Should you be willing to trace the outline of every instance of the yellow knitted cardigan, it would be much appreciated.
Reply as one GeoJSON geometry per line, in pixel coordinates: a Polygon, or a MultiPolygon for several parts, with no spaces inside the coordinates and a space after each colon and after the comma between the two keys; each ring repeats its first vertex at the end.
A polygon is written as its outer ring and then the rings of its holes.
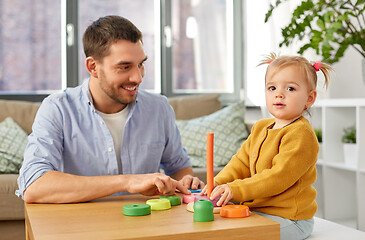
{"type": "Polygon", "coordinates": [[[307,119],[302,117],[294,122],[280,129],[269,129],[274,123],[274,119],[266,119],[258,121],[253,127],[250,135],[230,161],[214,179],[219,184],[228,184],[232,190],[233,194],[233,200],[238,201],[246,205],[252,210],[274,215],[293,220],[311,219],[314,215],[317,209],[317,205],[315,201],[316,195],[316,191],[312,185],[316,179],[316,164],[319,147],[317,139],[311,126],[307,119]]]}

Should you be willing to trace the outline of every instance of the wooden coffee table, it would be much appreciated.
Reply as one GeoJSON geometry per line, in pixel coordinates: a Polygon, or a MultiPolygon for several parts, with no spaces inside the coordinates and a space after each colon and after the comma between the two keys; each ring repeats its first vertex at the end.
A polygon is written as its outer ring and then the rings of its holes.
{"type": "Polygon", "coordinates": [[[214,215],[214,221],[210,222],[193,222],[193,213],[186,211],[186,204],[175,206],[168,210],[158,211],[152,211],[151,215],[143,216],[126,216],[122,214],[123,205],[133,203],[144,203],[149,199],[157,197],[148,197],[140,195],[130,195],[128,196],[107,197],[84,203],[68,204],[25,204],[26,238],[31,239],[44,240],[60,239],[64,240],[99,239],[157,239],[161,240],[168,239],[222,239],[226,240],[231,239],[280,239],[280,227],[279,223],[253,213],[248,218],[226,218],[220,217],[218,213],[214,215]]]}

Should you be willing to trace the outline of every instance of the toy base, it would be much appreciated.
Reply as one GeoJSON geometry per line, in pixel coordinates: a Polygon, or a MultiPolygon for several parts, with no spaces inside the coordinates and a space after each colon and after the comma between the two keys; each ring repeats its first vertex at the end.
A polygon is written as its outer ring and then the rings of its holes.
{"type": "MultiPolygon", "coordinates": [[[[186,210],[190,212],[194,213],[194,208],[193,208],[194,206],[194,202],[191,202],[187,204],[186,210]]],[[[221,210],[221,207],[214,207],[213,209],[213,213],[215,214],[219,214],[221,210]]]]}
{"type": "Polygon", "coordinates": [[[219,201],[220,197],[218,197],[212,200],[207,197],[207,195],[197,195],[199,196],[195,196],[195,198],[194,202],[195,202],[202,199],[211,201],[212,202],[214,207],[217,207],[217,202],[219,201]]]}

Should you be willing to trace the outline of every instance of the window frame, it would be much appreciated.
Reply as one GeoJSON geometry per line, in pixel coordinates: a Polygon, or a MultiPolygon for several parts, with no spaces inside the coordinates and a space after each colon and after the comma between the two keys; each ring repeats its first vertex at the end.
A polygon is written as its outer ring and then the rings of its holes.
{"type": "MultiPolygon", "coordinates": [[[[79,85],[78,54],[78,0],[68,0],[62,1],[61,8],[61,22],[62,52],[61,54],[62,58],[62,90],[68,87],[75,87],[79,85]],[[68,42],[68,34],[73,34],[73,43],[68,42]],[[67,33],[67,26],[72,26],[72,30],[67,33]]],[[[242,15],[243,5],[241,0],[232,0],[233,10],[231,17],[233,35],[232,51],[233,85],[233,93],[224,93],[218,92],[221,96],[221,101],[224,103],[235,102],[243,98],[243,53],[243,28],[242,15]]],[[[165,29],[171,28],[171,0],[159,0],[160,10],[160,31],[156,31],[160,38],[160,49],[156,49],[160,55],[160,62],[156,64],[159,69],[156,69],[160,76],[160,80],[161,94],[169,97],[185,95],[202,94],[209,94],[196,92],[192,93],[173,93],[172,72],[172,48],[166,45],[166,40],[165,29]]],[[[10,93],[0,94],[0,99],[11,100],[19,100],[35,102],[39,102],[52,93],[10,93]]]]}
{"type": "MultiPolygon", "coordinates": [[[[232,38],[233,40],[231,52],[232,52],[232,66],[233,88],[233,93],[229,93],[215,92],[221,95],[221,101],[224,103],[236,102],[244,97],[242,95],[243,91],[243,39],[243,24],[242,20],[243,4],[241,0],[232,0],[232,14],[229,20],[232,23],[231,30],[233,34],[232,38]]],[[[172,0],[161,0],[161,25],[160,30],[161,36],[161,94],[169,97],[199,94],[212,94],[210,93],[197,92],[189,93],[173,93],[173,75],[172,56],[173,54],[172,47],[167,46],[166,42],[170,41],[164,31],[171,29],[172,22],[171,17],[172,0]]]]}

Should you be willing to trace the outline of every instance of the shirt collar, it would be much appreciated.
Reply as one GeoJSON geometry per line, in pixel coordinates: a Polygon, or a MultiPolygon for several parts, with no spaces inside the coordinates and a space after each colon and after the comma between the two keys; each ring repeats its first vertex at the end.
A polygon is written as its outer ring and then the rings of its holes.
{"type": "Polygon", "coordinates": [[[82,84],[81,89],[82,87],[82,91],[83,99],[85,99],[85,101],[95,112],[95,108],[93,104],[93,100],[89,89],[89,85],[90,79],[85,80],[82,84]]]}

